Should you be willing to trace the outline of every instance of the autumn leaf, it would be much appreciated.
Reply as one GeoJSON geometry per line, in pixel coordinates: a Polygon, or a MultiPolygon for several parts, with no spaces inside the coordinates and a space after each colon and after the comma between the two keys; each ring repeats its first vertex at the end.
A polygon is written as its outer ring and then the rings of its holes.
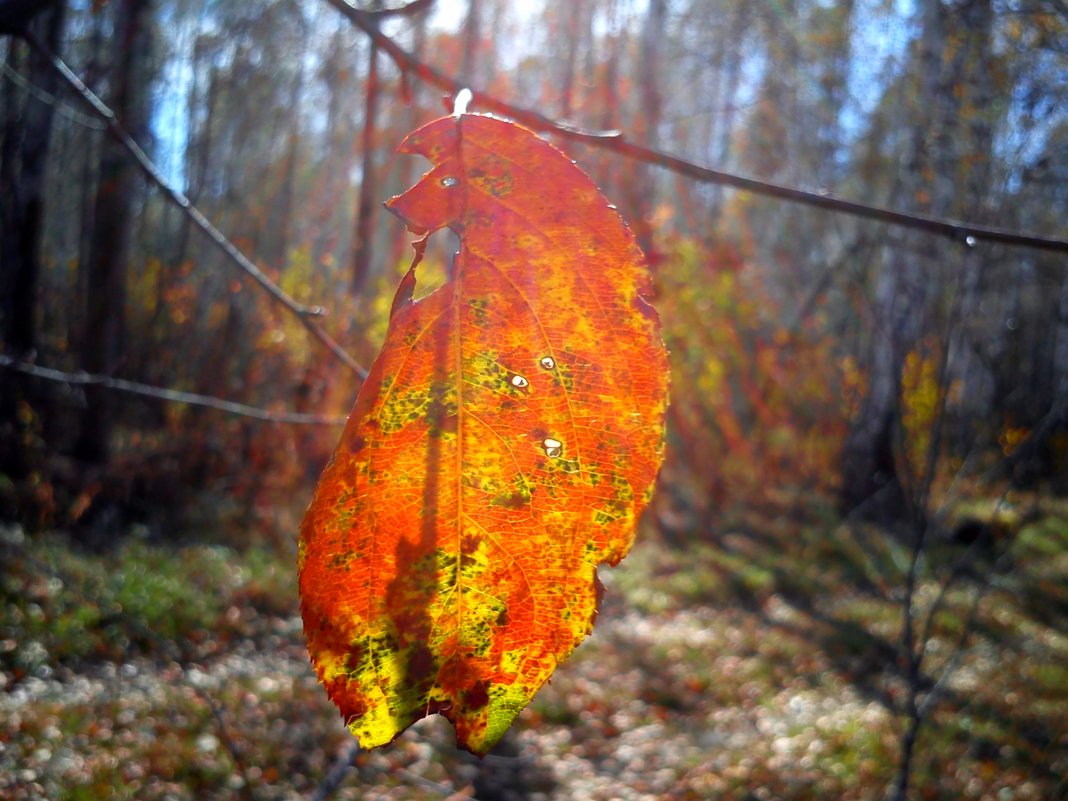
{"type": "Polygon", "coordinates": [[[417,234],[449,226],[462,241],[447,284],[418,302],[411,301],[420,250],[394,301],[388,333],[302,525],[298,575],[306,637],[320,680],[364,747],[386,744],[418,719],[438,711],[454,723],[459,744],[480,755],[492,747],[559,664],[592,629],[598,602],[597,564],[616,564],[627,552],[662,458],[668,366],[657,315],[643,297],[648,281],[644,259],[626,225],[585,174],[557,150],[524,128],[492,117],[465,114],[433,121],[406,138],[399,150],[427,157],[435,165],[414,187],[386,204],[417,234]]]}

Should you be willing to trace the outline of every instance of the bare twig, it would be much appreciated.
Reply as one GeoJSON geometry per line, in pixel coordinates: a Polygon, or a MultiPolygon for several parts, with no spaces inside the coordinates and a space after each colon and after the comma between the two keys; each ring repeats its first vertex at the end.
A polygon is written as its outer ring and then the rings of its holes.
{"type": "Polygon", "coordinates": [[[91,385],[100,386],[117,391],[161,400],[211,408],[231,414],[247,417],[267,422],[304,425],[343,426],[347,418],[339,416],[327,416],[290,412],[277,412],[211,396],[157,387],[95,374],[65,372],[17,361],[5,355],[0,355],[0,367],[48,380],[82,386],[91,385]]]}
{"type": "Polygon", "coordinates": [[[338,756],[325,776],[309,797],[309,801],[325,801],[336,792],[353,766],[353,762],[360,751],[359,743],[354,739],[346,749],[338,756]]]}
{"type": "MultiPolygon", "coordinates": [[[[255,801],[242,753],[230,735],[221,708],[207,691],[190,683],[194,691],[209,707],[220,735],[220,739],[238,771],[242,781],[241,796],[244,801],[255,801]]],[[[185,674],[184,665],[182,669],[185,674]]]]}
{"type": "MultiPolygon", "coordinates": [[[[910,480],[909,494],[913,532],[910,561],[902,604],[901,655],[905,659],[907,684],[905,698],[906,728],[900,740],[901,757],[893,791],[894,801],[906,801],[918,736],[935,701],[933,690],[921,701],[924,664],[937,614],[955,578],[953,573],[946,579],[920,630],[915,608],[919,584],[921,563],[925,558],[933,521],[930,512],[930,498],[937,471],[946,417],[947,391],[938,391],[922,473],[918,476],[907,470],[910,480]]],[[[953,332],[962,322],[964,307],[962,291],[958,290],[953,296],[948,323],[949,332],[953,332]]],[[[950,346],[948,342],[942,351],[936,382],[938,388],[946,388],[949,372],[950,346]]],[[[970,635],[981,594],[978,590],[976,600],[962,633],[958,651],[962,651],[970,635]]]]}
{"type": "MultiPolygon", "coordinates": [[[[564,138],[612,151],[636,161],[655,165],[700,182],[723,185],[788,202],[801,204],[939,235],[970,246],[983,241],[1064,253],[1068,253],[1068,239],[1048,237],[977,225],[966,222],[896,211],[840,198],[824,193],[807,191],[750,178],[701,166],[661,151],[631,142],[618,131],[586,131],[551,119],[536,111],[510,104],[484,92],[473,90],[474,103],[488,111],[505,115],[537,131],[557,134],[564,138]]],[[[354,7],[344,0],[325,0],[363,31],[385,52],[405,74],[411,73],[426,83],[453,94],[465,88],[463,84],[410,54],[378,29],[372,14],[354,7]]]]}
{"type": "Polygon", "coordinates": [[[111,136],[131,154],[146,177],[160,189],[166,197],[199,227],[230,261],[260,285],[274,301],[297,318],[307,331],[331,351],[337,358],[362,379],[366,378],[367,371],[350,355],[321,327],[310,318],[326,315],[322,306],[309,306],[298,303],[286,293],[246,256],[192,204],[189,198],[170,184],[151,160],[118,121],[113,111],[96,96],[71,70],[67,65],[33,34],[25,33],[25,38],[49,63],[53,68],[106,126],[111,136]]]}
{"type": "Polygon", "coordinates": [[[451,787],[442,783],[434,781],[418,774],[408,768],[401,768],[400,772],[414,782],[439,793],[445,797],[447,801],[453,801],[459,798],[467,799],[467,801],[480,801],[470,792],[456,791],[451,787]]]}
{"type": "Polygon", "coordinates": [[[0,62],[0,72],[13,83],[21,88],[38,101],[55,107],[56,111],[76,123],[88,128],[96,130],[105,130],[107,126],[103,123],[76,110],[59,100],[52,94],[37,86],[11,67],[5,62],[0,62]]]}
{"type": "Polygon", "coordinates": [[[938,699],[940,695],[959,667],[965,653],[965,649],[973,631],[973,627],[977,618],[980,605],[990,585],[987,585],[976,589],[968,614],[951,655],[942,666],[938,679],[927,693],[919,708],[920,718],[925,718],[938,699]]]}
{"type": "Polygon", "coordinates": [[[373,18],[382,19],[392,17],[407,17],[414,16],[428,9],[434,4],[435,0],[414,0],[402,6],[375,10],[370,10],[362,12],[373,18]]]}

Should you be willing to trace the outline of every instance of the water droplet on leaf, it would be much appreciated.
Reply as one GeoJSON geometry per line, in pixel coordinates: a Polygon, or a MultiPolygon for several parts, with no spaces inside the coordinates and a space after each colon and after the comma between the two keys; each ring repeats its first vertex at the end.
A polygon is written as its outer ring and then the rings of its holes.
{"type": "Polygon", "coordinates": [[[562,442],[552,438],[547,438],[542,442],[548,457],[553,458],[559,457],[562,453],[562,442]]]}
{"type": "Polygon", "coordinates": [[[556,365],[555,360],[550,356],[545,356],[540,359],[540,364],[542,368],[549,370],[554,369],[556,365]]]}
{"type": "Polygon", "coordinates": [[[520,375],[516,374],[511,377],[510,382],[512,385],[518,388],[524,388],[529,385],[529,381],[524,377],[520,375]]]}
{"type": "Polygon", "coordinates": [[[977,241],[974,236],[968,235],[970,236],[966,236],[965,241],[966,246],[970,247],[974,247],[977,245],[977,241]]]}
{"type": "Polygon", "coordinates": [[[458,183],[458,178],[451,176],[443,177],[440,182],[443,187],[450,188],[456,186],[458,183]]]}

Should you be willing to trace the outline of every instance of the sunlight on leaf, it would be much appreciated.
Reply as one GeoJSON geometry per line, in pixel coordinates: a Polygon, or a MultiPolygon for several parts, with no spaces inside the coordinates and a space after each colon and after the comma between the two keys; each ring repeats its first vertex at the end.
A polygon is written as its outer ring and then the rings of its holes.
{"type": "Polygon", "coordinates": [[[423,245],[396,295],[387,337],[301,527],[300,586],[307,639],[320,679],[365,748],[387,743],[420,717],[439,711],[454,723],[460,745],[479,754],[489,750],[562,661],[592,629],[600,590],[594,569],[601,563],[616,564],[627,553],[662,457],[668,364],[656,312],[643,297],[649,290],[644,259],[627,227],[586,175],[565,156],[524,128],[489,117],[467,114],[434,121],[407,137],[400,150],[426,156],[434,166],[413,188],[386,204],[416,233],[432,232],[448,226],[462,237],[449,282],[420,301],[411,300],[423,245]]]}

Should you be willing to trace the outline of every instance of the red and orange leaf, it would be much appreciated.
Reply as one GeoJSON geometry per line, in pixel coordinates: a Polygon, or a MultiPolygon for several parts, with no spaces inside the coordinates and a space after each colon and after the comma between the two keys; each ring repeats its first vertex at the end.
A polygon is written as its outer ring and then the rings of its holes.
{"type": "Polygon", "coordinates": [[[615,564],[627,553],[661,461],[667,389],[667,360],[656,313],[642,297],[648,282],[644,260],[625,224],[585,174],[557,150],[520,126],[486,116],[464,114],[435,121],[412,133],[399,149],[428,157],[434,166],[414,187],[386,204],[417,233],[452,227],[462,239],[448,283],[418,303],[411,300],[416,262],[398,291],[385,343],[364,384],[332,461],[320,481],[300,534],[299,579],[306,638],[321,681],[364,747],[386,744],[416,720],[438,711],[454,722],[459,744],[476,753],[488,752],[565,656],[591,631],[598,603],[597,564],[615,564]]]}

